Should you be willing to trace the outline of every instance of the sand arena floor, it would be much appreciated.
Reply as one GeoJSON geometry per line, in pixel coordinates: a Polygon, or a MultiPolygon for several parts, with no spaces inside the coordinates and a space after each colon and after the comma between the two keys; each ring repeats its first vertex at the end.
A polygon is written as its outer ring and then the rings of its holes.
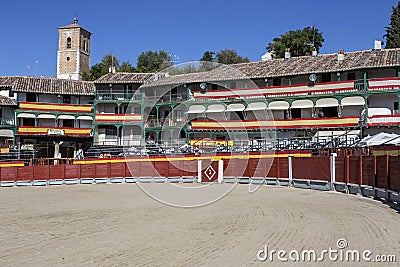
{"type": "MultiPolygon", "coordinates": [[[[2,209],[0,220],[0,266],[7,266],[94,266],[246,266],[250,265],[265,266],[277,266],[279,262],[260,262],[256,253],[266,245],[271,249],[311,249],[320,250],[335,247],[338,238],[346,238],[349,249],[371,249],[374,253],[395,254],[400,261],[400,216],[397,211],[377,201],[357,196],[338,193],[270,186],[264,186],[254,193],[249,195],[247,185],[239,185],[229,194],[213,204],[198,208],[178,208],[165,205],[147,196],[136,184],[113,184],[109,185],[77,185],[46,187],[0,188],[0,205],[2,209]]],[[[285,266],[338,266],[338,262],[308,263],[294,263],[289,261],[285,266]]],[[[370,265],[364,262],[358,266],[370,265]]],[[[387,266],[386,264],[372,266],[387,266]]]]}

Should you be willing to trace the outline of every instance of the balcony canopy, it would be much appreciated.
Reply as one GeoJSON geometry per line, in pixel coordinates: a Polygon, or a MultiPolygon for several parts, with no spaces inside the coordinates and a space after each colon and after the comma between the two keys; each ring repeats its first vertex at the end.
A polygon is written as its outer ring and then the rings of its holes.
{"type": "Polygon", "coordinates": [[[194,105],[190,106],[188,111],[186,112],[189,114],[196,114],[203,113],[206,109],[206,107],[202,105],[194,105]]]}
{"type": "Polygon", "coordinates": [[[58,119],[69,119],[73,120],[76,118],[74,116],[70,115],[62,115],[58,116],[58,119]]]}
{"type": "Polygon", "coordinates": [[[56,118],[55,115],[51,114],[40,114],[36,117],[39,119],[54,119],[56,118]]]}
{"type": "Polygon", "coordinates": [[[26,113],[20,113],[16,116],[19,118],[35,118],[35,115],[34,114],[26,113]]]}
{"type": "Polygon", "coordinates": [[[270,110],[287,110],[289,107],[289,103],[285,101],[274,101],[269,103],[268,108],[270,110]]]}
{"type": "Polygon", "coordinates": [[[346,97],[342,99],[341,104],[343,106],[351,106],[364,105],[365,103],[365,99],[363,97],[359,96],[354,96],[352,97],[346,97]]]}
{"type": "Polygon", "coordinates": [[[80,120],[88,120],[92,121],[94,119],[90,116],[78,116],[77,119],[80,120]]]}
{"type": "Polygon", "coordinates": [[[340,104],[338,104],[338,100],[334,98],[321,98],[323,99],[318,99],[315,106],[318,107],[336,107],[340,104]]]}
{"type": "Polygon", "coordinates": [[[296,100],[292,102],[291,108],[312,108],[314,105],[312,101],[310,100],[296,100]]]}
{"type": "Polygon", "coordinates": [[[238,103],[234,104],[229,104],[226,109],[227,112],[232,111],[230,112],[239,111],[243,111],[245,108],[246,107],[242,104],[238,103]]]}
{"type": "Polygon", "coordinates": [[[225,111],[225,106],[221,104],[213,104],[209,106],[208,107],[206,112],[209,113],[216,113],[225,111]]]}
{"type": "Polygon", "coordinates": [[[246,109],[244,110],[248,111],[265,110],[267,109],[267,106],[265,102],[252,102],[254,103],[249,103],[246,109]]]}

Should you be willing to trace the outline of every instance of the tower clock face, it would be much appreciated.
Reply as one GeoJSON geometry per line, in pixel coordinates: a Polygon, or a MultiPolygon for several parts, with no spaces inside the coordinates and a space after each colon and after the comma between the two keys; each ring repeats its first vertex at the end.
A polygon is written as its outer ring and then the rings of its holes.
{"type": "Polygon", "coordinates": [[[69,37],[72,35],[72,31],[67,31],[66,35],[69,37]]]}

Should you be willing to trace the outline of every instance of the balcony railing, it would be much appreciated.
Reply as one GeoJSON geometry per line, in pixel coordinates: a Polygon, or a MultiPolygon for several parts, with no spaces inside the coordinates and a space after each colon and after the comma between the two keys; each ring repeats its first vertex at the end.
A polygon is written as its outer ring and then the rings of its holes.
{"type": "Polygon", "coordinates": [[[166,94],[162,95],[157,95],[145,96],[144,100],[146,104],[147,103],[158,103],[158,104],[162,103],[179,102],[186,101],[187,99],[187,95],[185,94],[173,94],[171,95],[166,94]]]}
{"type": "Polygon", "coordinates": [[[96,93],[96,100],[101,101],[108,101],[112,100],[123,101],[141,101],[143,98],[141,93],[96,93]]]}
{"type": "Polygon", "coordinates": [[[186,121],[185,118],[179,118],[172,120],[168,118],[169,119],[159,119],[158,121],[155,119],[148,119],[145,124],[145,128],[164,127],[175,127],[184,126],[186,121]]]}

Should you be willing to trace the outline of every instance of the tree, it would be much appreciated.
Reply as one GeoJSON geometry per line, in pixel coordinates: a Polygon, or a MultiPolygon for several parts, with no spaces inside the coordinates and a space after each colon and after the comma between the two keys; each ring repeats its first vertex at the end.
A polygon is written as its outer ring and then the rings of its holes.
{"type": "Polygon", "coordinates": [[[279,58],[283,58],[285,53],[285,49],[289,48],[292,56],[303,56],[311,53],[314,46],[318,53],[323,44],[324,40],[321,32],[315,27],[305,27],[303,30],[298,29],[294,31],[290,31],[280,35],[280,37],[274,38],[272,43],[269,43],[267,47],[268,52],[273,53],[275,57],[279,58]]]}
{"type": "Polygon", "coordinates": [[[134,68],[128,61],[125,62],[124,60],[120,66],[118,70],[118,72],[127,72],[129,73],[136,72],[135,66],[134,68]]]}
{"type": "Polygon", "coordinates": [[[386,44],[385,48],[399,48],[400,46],[400,0],[397,5],[397,7],[392,7],[392,14],[390,18],[390,26],[385,27],[386,29],[386,33],[383,38],[386,38],[386,44]]]}
{"type": "Polygon", "coordinates": [[[227,49],[223,49],[225,50],[218,51],[216,55],[217,62],[223,64],[232,64],[249,62],[249,59],[246,57],[242,58],[244,57],[239,56],[235,50],[227,49]]]}
{"type": "Polygon", "coordinates": [[[157,51],[152,51],[148,50],[150,51],[143,52],[138,56],[137,61],[137,69],[136,67],[137,72],[157,72],[165,68],[171,67],[173,64],[171,60],[171,55],[167,53],[163,50],[157,51]]]}
{"type": "Polygon", "coordinates": [[[212,62],[216,60],[215,56],[215,52],[209,51],[205,51],[202,57],[202,58],[199,59],[199,61],[203,61],[212,62]]]}

